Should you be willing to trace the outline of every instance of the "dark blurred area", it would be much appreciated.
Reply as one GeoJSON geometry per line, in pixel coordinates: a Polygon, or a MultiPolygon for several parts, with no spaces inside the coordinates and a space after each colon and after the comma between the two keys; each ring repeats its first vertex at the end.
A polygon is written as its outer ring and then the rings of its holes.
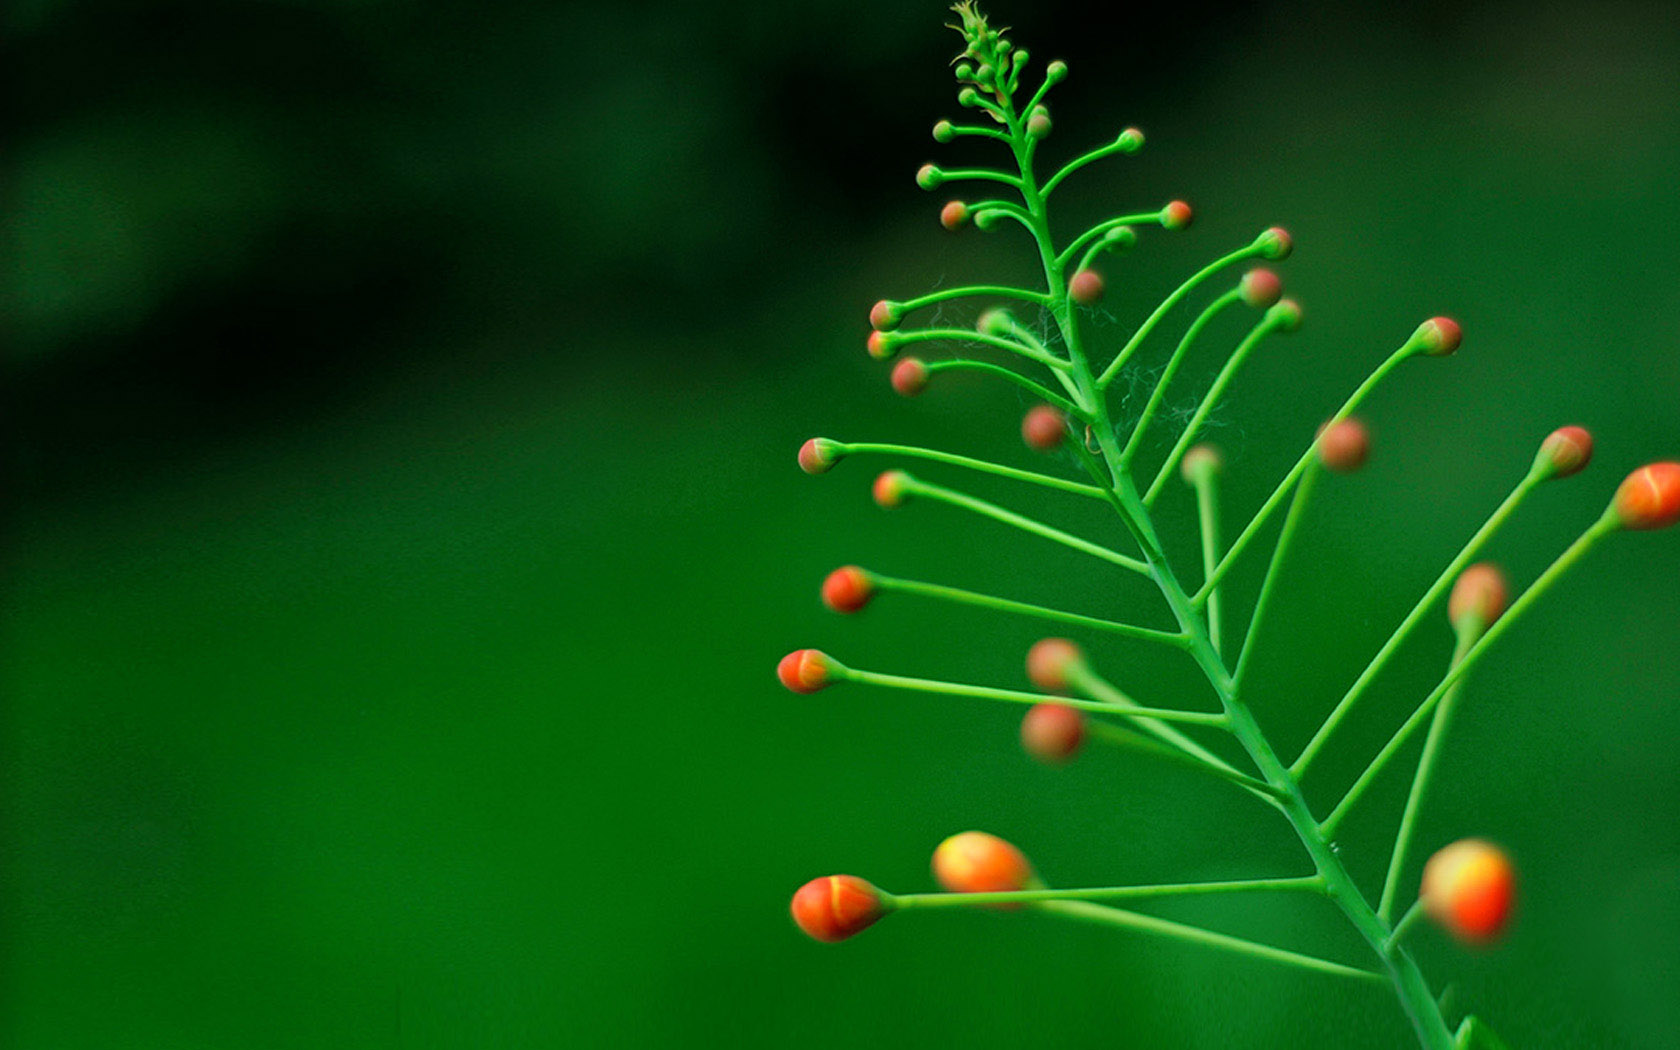
{"type": "MultiPolygon", "coordinates": [[[[860,1046],[1398,1047],[1410,1036],[1391,999],[1175,944],[997,914],[905,916],[835,949],[806,942],[787,922],[787,894],[809,877],[847,869],[905,893],[928,887],[927,852],[948,833],[979,826],[1018,841],[1046,874],[1072,885],[1271,876],[1301,862],[1297,842],[1190,774],[1104,755],[1050,771],[1019,754],[1016,712],[844,690],[790,700],[769,672],[783,652],[817,644],[868,667],[1020,687],[1020,657],[1043,626],[905,600],[844,621],[816,603],[816,584],[841,562],[1124,619],[1134,598],[1068,555],[937,509],[878,514],[864,462],[813,480],[792,465],[804,437],[905,440],[1048,469],[1018,445],[1021,394],[953,376],[913,402],[895,398],[861,348],[869,302],[970,279],[1033,279],[1016,241],[940,230],[913,173],[924,160],[971,155],[931,141],[934,120],[956,116],[944,4],[96,3],[15,0],[0,12],[0,443],[7,516],[0,664],[0,1045],[34,1047],[860,1046]]],[[[1593,427],[1601,448],[1584,480],[1545,486],[1490,551],[1519,585],[1543,570],[1637,463],[1680,455],[1680,13],[1671,4],[1092,4],[998,2],[989,6],[1035,60],[1066,59],[1048,150],[1064,157],[1138,124],[1149,145],[1070,180],[1057,217],[1071,225],[1184,196],[1198,211],[1184,237],[1151,230],[1113,267],[1097,338],[1108,342],[1189,272],[1276,221],[1298,238],[1282,274],[1307,324],[1251,362],[1210,426],[1228,456],[1230,520],[1257,507],[1329,410],[1423,317],[1448,312],[1466,324],[1463,353],[1400,370],[1368,407],[1377,446],[1366,472],[1325,487],[1273,622],[1281,644],[1255,664],[1256,715],[1287,751],[1304,743],[1334,698],[1560,423],[1593,427]]],[[[1615,537],[1475,673],[1413,852],[1474,833],[1509,846],[1523,873],[1523,913],[1507,946],[1480,954],[1420,933],[1425,971],[1519,1047],[1663,1047],[1680,1025],[1680,791],[1677,543],[1668,534],[1615,537]]],[[[1435,681],[1450,645],[1441,621],[1398,660],[1308,794],[1326,805],[1435,681]]],[[[1344,960],[1361,950],[1333,914],[1247,902],[1166,904],[1163,915],[1344,960]]],[[[1124,644],[1100,652],[1147,703],[1199,688],[1184,666],[1124,644]]],[[[1403,790],[1396,777],[1342,843],[1357,878],[1377,878],[1403,790]]],[[[1112,520],[1046,501],[1046,519],[1112,539],[1112,520]]],[[[1217,365],[1195,360],[1166,414],[1182,419],[1217,365]]],[[[1163,535],[1186,536],[1194,515],[1177,489],[1162,498],[1163,535]]],[[[1024,507],[1020,492],[981,481],[977,495],[1024,507]]]]}

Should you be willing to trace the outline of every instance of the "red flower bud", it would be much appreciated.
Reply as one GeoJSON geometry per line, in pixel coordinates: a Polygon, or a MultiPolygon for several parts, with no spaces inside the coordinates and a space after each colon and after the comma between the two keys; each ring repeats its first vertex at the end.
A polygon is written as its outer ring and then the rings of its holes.
{"type": "Polygon", "coordinates": [[[875,330],[884,332],[896,329],[902,320],[902,313],[899,305],[888,300],[881,300],[876,302],[872,308],[869,315],[871,325],[875,330]]]}
{"type": "Polygon", "coordinates": [[[1448,356],[1456,352],[1461,343],[1462,333],[1460,325],[1451,318],[1439,316],[1422,323],[1415,336],[1425,353],[1431,356],[1448,356]]]}
{"type": "Polygon", "coordinates": [[[1464,570],[1457,579],[1449,596],[1448,611],[1449,622],[1460,629],[1466,617],[1474,617],[1482,630],[1494,623],[1507,607],[1507,586],[1504,576],[1496,566],[1486,562],[1473,565],[1464,570]]]}
{"type": "Polygon", "coordinates": [[[892,370],[890,380],[894,390],[904,397],[913,397],[921,393],[926,387],[929,377],[929,371],[925,363],[916,357],[906,357],[898,362],[892,370]]]}
{"type": "Polygon", "coordinates": [[[912,478],[902,470],[890,470],[879,474],[872,485],[872,496],[877,503],[884,508],[892,509],[901,506],[908,497],[908,485],[912,478]]]}
{"type": "Polygon", "coordinates": [[[1641,467],[1628,476],[1616,491],[1612,506],[1623,528],[1643,530],[1664,528],[1680,520],[1680,462],[1660,462],[1641,467]]]}
{"type": "Polygon", "coordinates": [[[1275,261],[1285,259],[1291,254],[1293,246],[1292,239],[1286,230],[1281,227],[1272,227],[1262,232],[1256,241],[1254,246],[1262,257],[1275,261]]]}
{"type": "Polygon", "coordinates": [[[866,606],[875,593],[875,586],[869,574],[857,566],[845,566],[835,570],[825,579],[821,589],[822,599],[827,606],[837,612],[846,613],[856,613],[866,606]]]}
{"type": "Polygon", "coordinates": [[[1068,286],[1069,297],[1075,302],[1084,306],[1091,306],[1102,299],[1104,291],[1104,280],[1095,270],[1084,269],[1075,273],[1070,280],[1068,286]]]}
{"type": "Polygon", "coordinates": [[[1366,461],[1369,451],[1369,434],[1364,424],[1355,418],[1347,417],[1320,428],[1317,443],[1317,453],[1321,462],[1326,468],[1339,473],[1348,473],[1358,470],[1366,461]]]}
{"type": "Polygon", "coordinates": [[[1163,227],[1170,230],[1182,230],[1188,227],[1193,219],[1193,213],[1191,207],[1185,201],[1175,200],[1164,206],[1160,214],[1160,221],[1163,227]]]}
{"type": "Polygon", "coordinates": [[[1018,848],[995,836],[977,831],[968,831],[948,838],[937,847],[933,856],[933,871],[938,882],[949,891],[971,893],[1021,891],[1037,881],[1031,865],[1018,848]]]}
{"type": "Polygon", "coordinates": [[[1065,763],[1074,757],[1082,745],[1085,733],[1085,716],[1080,710],[1059,703],[1043,702],[1031,706],[1023,717],[1020,729],[1021,741],[1024,749],[1028,754],[1042,762],[1053,765],[1065,763]]]}
{"type": "Polygon", "coordinates": [[[1578,426],[1565,426],[1554,431],[1544,439],[1536,458],[1536,469],[1544,469],[1546,478],[1566,478],[1584,469],[1590,461],[1593,451],[1593,439],[1588,431],[1578,426]]]}
{"type": "Polygon", "coordinates": [[[808,439],[801,447],[797,457],[800,468],[807,473],[814,475],[827,472],[842,456],[836,442],[822,438],[808,439]]]}
{"type": "Polygon", "coordinates": [[[1058,447],[1066,435],[1066,419],[1058,409],[1048,405],[1038,405],[1028,410],[1023,418],[1021,429],[1023,440],[1029,447],[1039,451],[1049,451],[1058,447]]]}
{"type": "Polygon", "coordinates": [[[1239,289],[1241,297],[1246,304],[1257,309],[1265,309],[1277,303],[1282,293],[1282,283],[1277,274],[1267,268],[1256,268],[1247,272],[1241,280],[1239,289]]]}
{"type": "Polygon", "coordinates": [[[1425,912],[1436,922],[1457,938],[1470,943],[1487,943],[1497,938],[1507,925],[1515,897],[1515,877],[1513,868],[1503,852],[1488,842],[1476,839],[1464,839],[1447,846],[1432,856],[1424,868],[1420,896],[1425,912]]]}
{"type": "Polygon", "coordinates": [[[1070,690],[1069,674],[1084,665],[1083,651],[1068,639],[1051,637],[1042,639],[1030,648],[1026,661],[1027,675],[1034,685],[1045,692],[1062,693],[1070,690]]]}
{"type": "Polygon", "coordinates": [[[831,943],[846,939],[869,927],[886,913],[884,898],[879,890],[867,881],[850,875],[833,875],[812,880],[800,888],[793,896],[790,909],[795,922],[804,933],[819,941],[831,943]]]}
{"type": "Polygon", "coordinates": [[[945,204],[940,213],[940,222],[947,230],[956,231],[966,224],[969,218],[969,210],[966,204],[960,201],[954,200],[945,204]]]}
{"type": "Polygon", "coordinates": [[[785,687],[794,692],[804,694],[814,693],[833,683],[835,663],[826,654],[814,649],[796,650],[782,658],[777,667],[778,678],[785,687]]]}
{"type": "Polygon", "coordinates": [[[895,354],[897,346],[897,341],[894,336],[887,332],[877,330],[871,332],[867,340],[866,347],[870,356],[877,360],[887,360],[895,354]]]}
{"type": "Polygon", "coordinates": [[[1214,446],[1206,444],[1197,444],[1187,451],[1180,464],[1181,475],[1188,484],[1195,485],[1204,476],[1218,474],[1222,468],[1222,457],[1214,446]]]}

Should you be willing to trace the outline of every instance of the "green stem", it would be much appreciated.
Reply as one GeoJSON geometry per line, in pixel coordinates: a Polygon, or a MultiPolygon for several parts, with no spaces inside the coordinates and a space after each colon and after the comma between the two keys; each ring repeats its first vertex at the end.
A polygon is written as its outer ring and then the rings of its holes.
{"type": "Polygon", "coordinates": [[[1199,270],[1160,303],[1129,340],[1095,382],[1098,389],[1106,388],[1166,313],[1205,280],[1229,266],[1257,255],[1261,249],[1257,244],[1252,244],[1223,256],[1199,270]]]}
{"type": "Polygon", "coordinates": [[[1605,536],[1620,527],[1614,511],[1609,511],[1587,530],[1519,597],[1506,614],[1481,636],[1418,707],[1375,757],[1322,824],[1324,834],[1331,834],[1372,783],[1376,777],[1435,708],[1447,691],[1476,665],[1494,643],[1533,606],[1535,601],[1605,536]]]}
{"type": "MultiPolygon", "coordinates": [[[[1192,483],[1196,493],[1204,575],[1211,575],[1219,557],[1219,528],[1218,471],[1213,469],[1195,471],[1192,483]]],[[[1206,625],[1210,643],[1217,654],[1222,651],[1220,607],[1218,590],[1210,592],[1205,608],[1206,625]]]]}
{"type": "Polygon", "coordinates": [[[1319,973],[1381,983],[1384,979],[1382,974],[1155,917],[1081,901],[1052,901],[1034,905],[1040,910],[1089,922],[1143,932],[1309,970],[1319,973]]]}
{"type": "Polygon", "coordinates": [[[1266,801],[1275,803],[1279,796],[1277,790],[1265,782],[1238,772],[1226,764],[1209,762],[1185,750],[1165,744],[1119,726],[1093,719],[1087,723],[1087,733],[1112,745],[1157,756],[1169,761],[1210,774],[1242,788],[1266,801]]]}
{"type": "MultiPolygon", "coordinates": [[[[1082,710],[1103,713],[1112,713],[1112,708],[1099,702],[1084,701],[1053,695],[916,678],[847,668],[837,668],[832,672],[837,679],[911,691],[1029,705],[1052,702],[1082,710]]],[[[1167,721],[1222,727],[1226,724],[1224,715],[1199,712],[1151,709],[1143,709],[1149,717],[1167,721]]]]}
{"type": "Polygon", "coordinates": [[[895,304],[906,314],[930,305],[959,298],[980,297],[1003,297],[1031,303],[1041,306],[1047,305],[1046,297],[1041,293],[1009,286],[995,285],[970,285],[939,290],[895,304]]]}
{"type": "Polygon", "coordinates": [[[1129,466],[1133,460],[1149,425],[1164,400],[1168,387],[1194,341],[1219,312],[1241,299],[1241,289],[1234,289],[1218,297],[1201,312],[1189,327],[1156,383],[1149,399],[1134,425],[1132,433],[1122,453],[1122,464],[1129,466]]]}
{"type": "Polygon", "coordinates": [[[1480,552],[1544,477],[1539,469],[1531,469],[1451,561],[1403,620],[1332,711],[1291,766],[1291,772],[1298,778],[1302,778],[1333,732],[1422,619],[1448,590],[1461,572],[1480,552]]]}
{"type": "Polygon", "coordinates": [[[1043,186],[1041,194],[1046,199],[1062,181],[1089,164],[1117,153],[1134,151],[1136,147],[1130,145],[1122,138],[1090,151],[1070,161],[1054,174],[1043,186]]]}
{"type": "MultiPolygon", "coordinates": [[[[1434,713],[1397,832],[1378,907],[1378,913],[1386,922],[1391,916],[1409,845],[1413,835],[1422,800],[1455,705],[1464,683],[1462,679],[1448,690],[1434,713]]],[[[1449,667],[1462,660],[1469,647],[1480,634],[1484,625],[1472,619],[1459,632],[1449,667]]]]}
{"type": "Polygon", "coordinates": [[[1058,269],[1065,268],[1067,262],[1077,256],[1081,249],[1107,234],[1110,230],[1123,226],[1128,226],[1147,222],[1159,224],[1161,214],[1157,211],[1115,217],[1098,223],[1080,235],[1054,259],[1058,269]]]}
{"type": "Polygon", "coordinates": [[[964,509],[1081,552],[1142,575],[1149,575],[1148,565],[1139,560],[1090,542],[985,501],[905,475],[904,491],[964,509]]]}
{"type": "Polygon", "coordinates": [[[1322,894],[1324,890],[1322,879],[1315,875],[1300,877],[1066,889],[1042,889],[1003,892],[949,893],[926,893],[889,896],[887,903],[892,910],[980,907],[1068,900],[1098,901],[1144,899],[1251,892],[1306,891],[1322,894]]]}
{"type": "Polygon", "coordinates": [[[967,359],[950,359],[925,363],[929,375],[942,371],[967,370],[996,375],[1027,390],[1037,398],[1055,406],[1065,413],[1084,422],[1089,419],[1086,411],[1069,400],[1009,368],[990,362],[967,359]]]}
{"type": "Polygon", "coordinates": [[[1235,776],[1244,776],[1237,769],[1173,727],[1139,715],[1148,709],[1085,666],[1077,666],[1067,672],[1069,684],[1092,699],[1110,704],[1135,725],[1200,761],[1235,776]]]}
{"type": "Polygon", "coordinates": [[[1004,173],[981,168],[971,169],[940,169],[940,183],[975,180],[998,182],[1019,189],[1021,184],[1019,178],[1004,173]]]}
{"type": "Polygon", "coordinates": [[[1042,347],[986,334],[973,329],[952,328],[948,329],[936,328],[891,332],[891,344],[895,347],[907,343],[935,341],[973,342],[1003,350],[1055,369],[1067,369],[1067,362],[1048,353],[1042,347]]]}
{"type": "Polygon", "coordinates": [[[1413,904],[1395,925],[1387,943],[1390,950],[1400,945],[1405,937],[1423,917],[1424,913],[1421,900],[1416,900],[1413,904]]]}
{"type": "Polygon", "coordinates": [[[1255,601],[1232,678],[1239,687],[1244,680],[1254,648],[1254,643],[1262,626],[1283,567],[1300,527],[1300,521],[1322,471],[1316,467],[1309,467],[1294,493],[1263,581],[1255,601]]]}
{"type": "Polygon", "coordinates": [[[955,454],[913,446],[884,443],[855,443],[835,442],[836,449],[841,455],[860,454],[878,454],[899,455],[943,463],[1062,491],[1104,500],[1108,499],[1108,494],[1101,488],[1052,476],[1023,470],[955,454]]]}
{"type": "Polygon", "coordinates": [[[1141,627],[1082,614],[1066,612],[1032,604],[941,585],[871,574],[869,579],[879,590],[906,593],[1013,614],[1023,615],[1069,625],[1090,628],[1138,640],[1154,642],[1182,649],[1185,641],[1180,633],[1141,627]]]}

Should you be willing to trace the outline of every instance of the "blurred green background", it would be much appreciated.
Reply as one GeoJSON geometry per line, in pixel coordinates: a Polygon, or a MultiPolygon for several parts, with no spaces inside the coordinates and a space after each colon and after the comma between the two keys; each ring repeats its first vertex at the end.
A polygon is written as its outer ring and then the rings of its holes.
{"type": "MultiPolygon", "coordinates": [[[[903,915],[837,948],[812,944],[788,924],[786,898],[808,877],[847,870],[903,892],[927,887],[931,847],[970,826],[1008,836],[1063,885],[1292,874],[1303,860],[1284,825],[1240,795],[1144,760],[1095,752],[1062,771],[1033,766],[1014,745],[1018,710],[852,688],[795,698],[770,673],[784,651],[816,644],[858,666],[1016,686],[1035,626],[902,598],[844,620],[815,601],[822,574],[845,562],[1099,614],[1149,618],[1149,594],[1068,554],[932,505],[884,514],[867,501],[872,462],[803,477],[791,457],[808,435],[918,442],[1034,465],[1016,437],[1017,393],[955,378],[904,402],[861,350],[868,303],[949,282],[1030,275],[1017,236],[944,233],[911,173],[942,153],[926,130],[954,106],[940,4],[793,5],[18,2],[0,15],[4,220],[0,235],[7,558],[0,656],[0,1031],[10,1047],[902,1046],[1400,1047],[1411,1038],[1391,996],[1184,947],[1017,914],[903,915]]],[[[1366,472],[1325,485],[1256,677],[1258,718],[1291,755],[1421,590],[1521,473],[1547,430],[1574,421],[1599,434],[1599,463],[1582,478],[1543,489],[1490,553],[1524,583],[1596,514],[1627,469],[1680,453],[1680,17],[1669,5],[1424,4],[1355,14],[1337,5],[1176,5],[1144,14],[1047,1],[994,7],[1036,57],[1069,60],[1048,157],[1142,126],[1150,145],[1068,186],[1068,223],[1185,197],[1199,221],[1111,263],[1106,340],[1200,263],[1281,222],[1299,245],[1283,272],[1308,324],[1258,354],[1218,418],[1233,515],[1255,506],[1341,396],[1426,315],[1453,313],[1468,331],[1458,357],[1408,366],[1368,404],[1376,451],[1366,472]]],[[[1566,582],[1474,676],[1422,825],[1418,854],[1468,833],[1507,844],[1523,870],[1523,911],[1502,949],[1471,954],[1426,931],[1417,946],[1429,975],[1520,1047],[1680,1046],[1679,536],[1620,536],[1566,582]]],[[[1327,806],[1442,669],[1450,639],[1433,618],[1309,785],[1327,806]]],[[[1253,899],[1162,904],[1159,913],[1354,961],[1360,950],[1328,907],[1253,899]]],[[[1180,662],[1086,636],[1104,669],[1148,702],[1208,702],[1180,662]]],[[[1378,882],[1403,788],[1391,775],[1341,843],[1355,872],[1378,882]]],[[[1097,511],[924,466],[917,470],[1102,538],[1116,531],[1097,511]]],[[[1182,406],[1217,367],[1207,351],[1183,373],[1182,406]]],[[[1174,485],[1161,517],[1183,536],[1191,503],[1174,485]]]]}

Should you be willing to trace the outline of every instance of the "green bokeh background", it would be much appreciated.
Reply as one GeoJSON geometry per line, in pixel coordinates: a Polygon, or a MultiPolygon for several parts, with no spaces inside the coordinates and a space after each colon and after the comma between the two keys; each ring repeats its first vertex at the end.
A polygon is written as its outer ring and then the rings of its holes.
{"type": "MultiPolygon", "coordinates": [[[[0,1033],[16,1048],[695,1046],[1400,1047],[1410,1038],[1391,996],[1180,946],[1018,914],[905,915],[837,948],[811,944],[788,924],[787,895],[810,876],[848,870],[904,892],[928,886],[927,855],[945,834],[978,826],[1020,843],[1052,882],[1074,885],[1294,874],[1300,849],[1266,809],[1179,770],[1097,751],[1062,771],[1033,766],[1014,745],[1017,710],[853,688],[794,698],[769,673],[788,649],[817,644],[859,666],[1017,686],[1034,626],[903,599],[843,620],[814,600],[822,574],[843,561],[1100,614],[1149,617],[1149,594],[1068,554],[935,506],[884,514],[866,499],[875,463],[804,477],[791,453],[810,434],[925,443],[1020,463],[1017,393],[955,378],[904,402],[860,348],[868,303],[947,282],[1030,275],[1012,233],[946,235],[910,173],[937,153],[926,126],[953,114],[939,5],[841,7],[114,3],[32,1],[3,14],[4,224],[0,245],[9,524],[0,677],[0,1033]]],[[[1150,145],[1068,186],[1069,223],[1184,196],[1199,212],[1189,234],[1154,233],[1110,270],[1108,342],[1193,267],[1279,221],[1299,244],[1283,272],[1308,324],[1258,355],[1218,418],[1233,514],[1255,506],[1341,396],[1425,315],[1451,312],[1469,333],[1458,357],[1407,366],[1368,405],[1376,450],[1366,472],[1324,485],[1255,683],[1257,717],[1291,754],[1421,590],[1523,471],[1541,435],[1567,421],[1595,430],[1600,460],[1583,478],[1542,489],[1491,552],[1518,582],[1533,578],[1638,463],[1680,454],[1680,18],[1668,6],[1425,5],[1356,15],[1336,5],[1196,6],[1126,15],[1051,3],[998,12],[1035,54],[1069,59],[1050,156],[1140,125],[1150,145]]],[[[1679,539],[1620,536],[1561,586],[1474,676],[1420,833],[1423,849],[1472,833],[1506,843],[1523,870],[1523,911],[1505,946],[1480,954],[1419,934],[1425,971],[1520,1048],[1680,1046],[1679,539]]],[[[1433,619],[1314,776],[1310,794],[1326,806],[1440,673],[1451,639],[1433,619]]],[[[1360,950],[1327,907],[1247,899],[1164,904],[1159,913],[1352,960],[1360,950]]],[[[1208,699],[1179,661],[1086,637],[1105,669],[1147,701],[1188,705],[1208,699]]],[[[1390,776],[1341,843],[1355,872],[1378,882],[1403,786],[1390,776]]],[[[1101,511],[926,467],[918,472],[1112,538],[1101,511]]],[[[1173,486],[1161,518],[1183,537],[1190,500],[1173,486]]],[[[1186,370],[1182,407],[1216,367],[1205,355],[1186,370]]]]}

